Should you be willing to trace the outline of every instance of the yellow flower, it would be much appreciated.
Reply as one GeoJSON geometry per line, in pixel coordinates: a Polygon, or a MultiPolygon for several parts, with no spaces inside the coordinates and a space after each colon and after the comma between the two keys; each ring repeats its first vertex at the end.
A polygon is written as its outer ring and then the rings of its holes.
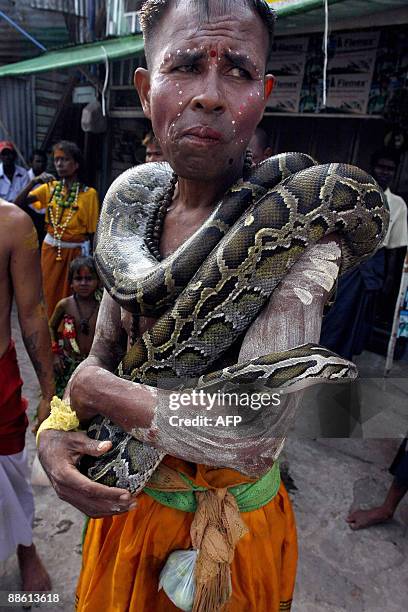
{"type": "Polygon", "coordinates": [[[76,430],[79,426],[79,421],[75,412],[71,409],[69,404],[55,396],[54,396],[50,404],[51,412],[50,416],[41,424],[38,430],[36,438],[37,445],[38,445],[39,435],[41,432],[47,429],[53,429],[61,431],[69,431],[76,430]]]}

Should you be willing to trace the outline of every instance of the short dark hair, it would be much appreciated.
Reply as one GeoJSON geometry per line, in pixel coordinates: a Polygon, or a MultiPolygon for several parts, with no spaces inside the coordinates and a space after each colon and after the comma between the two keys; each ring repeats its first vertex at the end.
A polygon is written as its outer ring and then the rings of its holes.
{"type": "Polygon", "coordinates": [[[148,130],[150,131],[145,135],[142,141],[143,146],[146,147],[149,145],[157,143],[158,145],[159,143],[159,142],[154,133],[152,130],[148,130]]]}
{"type": "Polygon", "coordinates": [[[47,159],[47,154],[44,150],[40,149],[34,149],[32,152],[30,159],[32,162],[35,156],[41,157],[46,163],[47,159]]]}
{"type": "Polygon", "coordinates": [[[65,153],[72,157],[77,164],[78,162],[78,170],[77,174],[80,181],[84,183],[84,178],[85,166],[84,159],[81,151],[78,145],[72,141],[64,140],[60,140],[53,145],[52,150],[54,154],[57,149],[61,149],[65,153]]]}
{"type": "MultiPolygon", "coordinates": [[[[152,35],[159,24],[164,14],[174,2],[174,0],[146,0],[141,3],[139,14],[141,25],[145,41],[145,52],[147,61],[149,61],[150,47],[150,43],[152,35]]],[[[265,0],[244,0],[246,4],[258,14],[268,31],[269,38],[269,42],[267,54],[267,61],[271,57],[274,33],[275,13],[265,0]]],[[[210,11],[210,0],[189,0],[194,3],[200,8],[200,20],[204,21],[209,19],[210,11]]],[[[226,10],[236,5],[236,0],[216,0],[220,10],[226,10]]],[[[175,0],[176,6],[181,0],[175,0]]]]}
{"type": "Polygon", "coordinates": [[[386,159],[394,162],[395,166],[397,167],[400,161],[400,157],[399,153],[392,149],[383,148],[378,150],[373,153],[370,160],[371,168],[374,168],[380,159],[386,159]]]}
{"type": "Polygon", "coordinates": [[[69,283],[72,283],[74,275],[79,272],[82,267],[87,267],[96,278],[98,278],[98,276],[96,268],[93,257],[89,256],[85,257],[81,256],[76,258],[70,263],[68,277],[69,283]]]}

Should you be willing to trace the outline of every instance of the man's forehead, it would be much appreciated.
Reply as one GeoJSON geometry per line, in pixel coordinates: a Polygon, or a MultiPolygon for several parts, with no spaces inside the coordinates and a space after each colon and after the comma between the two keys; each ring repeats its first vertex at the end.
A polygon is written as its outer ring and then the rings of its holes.
{"type": "Polygon", "coordinates": [[[395,161],[387,158],[379,158],[376,163],[376,166],[386,167],[392,169],[393,169],[397,166],[396,165],[395,161]]]}
{"type": "Polygon", "coordinates": [[[189,51],[216,41],[217,43],[234,50],[244,46],[250,51],[257,51],[264,58],[268,43],[268,32],[259,15],[245,2],[209,2],[209,12],[203,10],[202,3],[190,2],[182,0],[173,4],[165,14],[160,25],[160,37],[155,45],[159,55],[164,53],[173,52],[177,49],[189,51]]]}

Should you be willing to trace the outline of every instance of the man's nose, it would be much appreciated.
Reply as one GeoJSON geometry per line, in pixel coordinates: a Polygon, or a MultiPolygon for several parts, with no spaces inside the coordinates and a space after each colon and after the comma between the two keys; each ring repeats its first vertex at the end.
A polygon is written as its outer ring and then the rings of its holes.
{"type": "Polygon", "coordinates": [[[210,69],[208,72],[207,78],[201,80],[201,84],[200,93],[193,97],[191,104],[194,110],[202,110],[209,113],[213,113],[222,114],[225,109],[225,102],[223,93],[216,71],[210,69]]]}

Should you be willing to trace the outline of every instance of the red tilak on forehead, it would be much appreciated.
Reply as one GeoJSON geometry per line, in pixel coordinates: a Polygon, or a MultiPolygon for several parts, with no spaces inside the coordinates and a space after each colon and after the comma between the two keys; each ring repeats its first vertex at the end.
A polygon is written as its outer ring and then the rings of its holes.
{"type": "Polygon", "coordinates": [[[215,57],[217,56],[217,51],[215,50],[211,50],[210,53],[210,57],[214,58],[215,57]]]}

